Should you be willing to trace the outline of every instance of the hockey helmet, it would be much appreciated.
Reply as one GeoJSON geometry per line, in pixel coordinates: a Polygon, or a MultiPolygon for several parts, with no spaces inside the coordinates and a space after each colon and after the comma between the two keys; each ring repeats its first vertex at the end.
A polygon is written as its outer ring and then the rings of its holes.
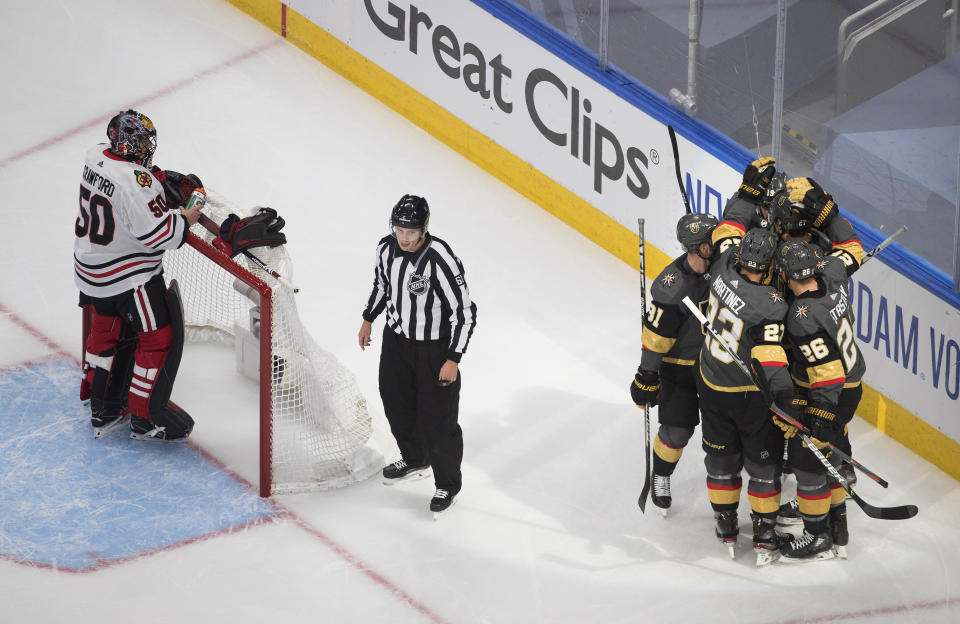
{"type": "Polygon", "coordinates": [[[399,227],[411,229],[416,229],[421,228],[425,230],[428,224],[430,215],[428,202],[425,198],[415,195],[405,194],[392,209],[390,224],[394,227],[399,227]]]}
{"type": "Polygon", "coordinates": [[[777,172],[773,177],[766,191],[763,201],[763,207],[769,209],[770,205],[778,194],[787,189],[787,180],[786,173],[782,172],[777,172]]]}
{"type": "Polygon", "coordinates": [[[129,159],[145,167],[149,167],[157,145],[157,134],[153,123],[147,116],[132,109],[116,114],[108,123],[107,134],[112,151],[119,156],[129,159]]]}
{"type": "Polygon", "coordinates": [[[717,218],[707,213],[691,213],[683,216],[678,220],[676,231],[677,239],[688,253],[699,253],[699,244],[711,242],[711,234],[718,224],[717,218]]]}
{"type": "Polygon", "coordinates": [[[798,201],[794,201],[791,191],[784,190],[776,194],[769,208],[768,221],[779,234],[789,234],[793,236],[798,236],[808,231],[812,224],[810,220],[804,215],[802,197],[798,201]]]}
{"type": "Polygon", "coordinates": [[[785,242],[778,251],[777,263],[783,279],[802,281],[815,276],[822,271],[824,264],[824,258],[820,249],[816,246],[799,240],[785,242]]]}
{"type": "Polygon", "coordinates": [[[746,233],[742,239],[737,253],[737,264],[741,267],[757,272],[762,272],[766,271],[777,249],[778,238],[771,232],[763,228],[753,228],[746,233]]]}

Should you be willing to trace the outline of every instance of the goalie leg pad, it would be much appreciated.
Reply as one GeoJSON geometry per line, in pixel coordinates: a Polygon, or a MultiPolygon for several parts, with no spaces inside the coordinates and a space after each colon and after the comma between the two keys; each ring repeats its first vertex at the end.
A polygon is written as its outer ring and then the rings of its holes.
{"type": "Polygon", "coordinates": [[[102,401],[106,394],[106,390],[110,374],[121,336],[121,331],[123,327],[123,320],[119,317],[101,315],[90,305],[89,312],[91,318],[90,325],[90,331],[85,340],[83,370],[80,393],[81,400],[102,401]]]}
{"type": "Polygon", "coordinates": [[[184,412],[176,408],[185,418],[177,414],[171,415],[175,410],[170,407],[169,399],[178,370],[184,342],[183,312],[178,286],[174,279],[165,293],[165,305],[169,324],[156,330],[139,333],[139,345],[136,350],[134,370],[129,393],[129,404],[131,412],[138,417],[150,421],[159,426],[168,427],[169,434],[188,433],[194,421],[184,412]]]}

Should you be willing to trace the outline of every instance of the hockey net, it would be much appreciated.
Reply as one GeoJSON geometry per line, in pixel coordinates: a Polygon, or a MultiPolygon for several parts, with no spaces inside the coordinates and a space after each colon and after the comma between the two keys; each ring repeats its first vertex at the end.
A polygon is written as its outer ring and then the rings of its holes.
{"type": "MultiPolygon", "coordinates": [[[[257,380],[260,396],[260,496],[340,487],[368,478],[384,466],[383,454],[378,447],[366,401],[353,374],[332,355],[319,347],[303,325],[298,315],[294,292],[242,253],[231,259],[211,245],[214,235],[199,223],[193,226],[186,245],[164,255],[164,268],[168,279],[176,279],[181,287],[187,341],[215,341],[233,344],[238,372],[257,380]]],[[[285,246],[251,250],[267,267],[292,280],[293,266],[285,246]]],[[[231,213],[248,216],[225,197],[210,190],[203,212],[219,225],[231,213]]]]}

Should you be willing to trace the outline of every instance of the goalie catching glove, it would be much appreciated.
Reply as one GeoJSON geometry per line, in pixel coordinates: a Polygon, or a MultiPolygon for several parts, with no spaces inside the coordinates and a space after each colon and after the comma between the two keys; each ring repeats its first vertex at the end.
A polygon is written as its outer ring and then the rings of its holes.
{"type": "Polygon", "coordinates": [[[259,209],[256,214],[243,219],[232,213],[221,223],[219,236],[213,240],[213,245],[226,254],[232,257],[248,249],[262,246],[274,247],[286,244],[286,235],[279,231],[286,225],[284,219],[278,215],[275,209],[265,207],[259,209]]]}

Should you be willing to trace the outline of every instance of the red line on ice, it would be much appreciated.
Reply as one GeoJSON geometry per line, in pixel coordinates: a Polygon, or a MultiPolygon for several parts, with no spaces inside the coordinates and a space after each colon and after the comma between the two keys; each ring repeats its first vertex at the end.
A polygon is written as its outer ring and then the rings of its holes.
{"type": "MultiPolygon", "coordinates": [[[[269,524],[281,519],[291,520],[366,577],[409,606],[436,624],[450,624],[446,620],[406,592],[349,550],[271,498],[267,501],[277,511],[277,515],[264,519],[256,519],[240,525],[231,527],[127,557],[110,561],[98,558],[95,565],[85,568],[75,568],[55,567],[60,572],[81,574],[100,570],[217,537],[260,525],[269,524]]],[[[0,313],[7,314],[9,319],[61,356],[71,359],[79,367],[80,361],[24,320],[0,304],[0,313]]],[[[259,489],[235,472],[229,469],[219,460],[204,449],[189,440],[191,447],[234,479],[255,492],[259,489]]],[[[29,567],[54,569],[53,565],[8,556],[0,554],[1,559],[29,567]]],[[[18,365],[22,366],[37,362],[31,361],[18,365]]],[[[2,369],[8,370],[19,366],[13,366],[2,369]]]]}
{"type": "MultiPolygon", "coordinates": [[[[138,108],[146,104],[163,97],[239,63],[268,49],[283,42],[283,39],[273,39],[268,42],[244,52],[238,55],[148,95],[120,108],[138,108]]],[[[93,119],[60,134],[35,144],[26,149],[0,160],[0,169],[59,143],[93,127],[103,126],[116,113],[112,113],[93,119]]]]}

